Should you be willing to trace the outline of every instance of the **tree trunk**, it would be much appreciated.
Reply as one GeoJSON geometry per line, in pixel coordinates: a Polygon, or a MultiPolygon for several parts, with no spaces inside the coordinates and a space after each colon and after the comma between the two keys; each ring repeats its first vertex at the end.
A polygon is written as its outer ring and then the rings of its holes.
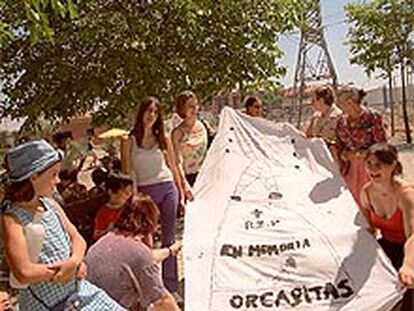
{"type": "Polygon", "coordinates": [[[240,106],[241,108],[244,101],[245,96],[245,92],[243,80],[240,80],[239,82],[240,98],[240,106]]]}
{"type": "Polygon", "coordinates": [[[390,111],[391,117],[391,136],[394,136],[395,134],[395,113],[394,109],[393,92],[392,73],[393,72],[389,72],[388,75],[389,94],[390,111]]]}
{"type": "Polygon", "coordinates": [[[305,93],[306,85],[303,83],[301,83],[298,96],[298,116],[297,125],[297,129],[301,129],[302,122],[302,118],[304,105],[305,93]]]}
{"type": "Polygon", "coordinates": [[[405,70],[405,66],[404,61],[403,59],[400,63],[401,74],[402,92],[402,101],[403,117],[405,129],[406,137],[406,142],[408,143],[412,143],[411,132],[408,115],[407,108],[406,89],[405,70]]]}

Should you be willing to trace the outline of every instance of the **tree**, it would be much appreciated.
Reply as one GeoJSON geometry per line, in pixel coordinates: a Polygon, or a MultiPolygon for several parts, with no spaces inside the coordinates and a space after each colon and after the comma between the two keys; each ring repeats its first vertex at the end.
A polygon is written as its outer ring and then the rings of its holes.
{"type": "Polygon", "coordinates": [[[131,113],[139,99],[146,95],[156,95],[166,104],[170,103],[173,96],[183,89],[193,89],[205,99],[224,89],[231,89],[242,80],[245,85],[277,85],[277,80],[285,71],[277,62],[282,54],[276,43],[277,36],[293,27],[299,7],[294,0],[225,0],[219,2],[211,0],[175,0],[161,1],[121,0],[115,1],[91,0],[78,2],[76,9],[77,18],[73,19],[54,14],[50,6],[43,7],[43,11],[48,13],[48,27],[53,30],[52,39],[45,41],[31,40],[31,32],[24,27],[27,20],[21,17],[18,8],[7,4],[3,9],[9,21],[20,15],[20,23],[13,26],[14,31],[22,29],[21,34],[1,51],[3,55],[0,66],[0,71],[5,82],[4,91],[6,95],[5,114],[14,117],[26,116],[34,122],[40,116],[50,120],[65,119],[74,115],[94,110],[97,123],[120,123],[131,113]]]}
{"type": "Polygon", "coordinates": [[[0,0],[0,16],[2,16],[2,20],[0,20],[0,46],[8,46],[16,37],[20,36],[18,30],[22,31],[24,26],[24,30],[30,33],[30,40],[34,43],[42,41],[48,41],[53,42],[54,36],[54,30],[50,24],[50,18],[58,16],[63,19],[69,18],[74,19],[77,15],[77,8],[72,0],[66,0],[64,1],[58,0],[0,0]]]}
{"type": "MultiPolygon", "coordinates": [[[[387,76],[389,83],[391,107],[393,109],[392,97],[392,74],[398,65],[401,71],[402,97],[402,106],[406,137],[408,143],[412,142],[410,125],[407,110],[405,69],[406,65],[413,55],[412,44],[409,39],[409,35],[413,31],[414,23],[414,1],[410,0],[374,0],[370,2],[359,2],[347,5],[346,8],[347,16],[351,24],[348,34],[348,43],[350,44],[352,56],[351,62],[364,66],[368,75],[378,70],[382,71],[387,76]]],[[[392,112],[392,130],[394,126],[393,111],[392,112]]]]}

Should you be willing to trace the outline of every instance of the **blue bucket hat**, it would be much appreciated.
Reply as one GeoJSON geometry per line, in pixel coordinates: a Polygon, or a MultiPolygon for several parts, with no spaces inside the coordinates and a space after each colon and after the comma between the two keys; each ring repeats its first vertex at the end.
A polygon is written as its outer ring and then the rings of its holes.
{"type": "Polygon", "coordinates": [[[20,182],[41,171],[61,160],[61,155],[48,143],[43,139],[41,140],[34,140],[24,143],[9,151],[6,158],[9,175],[9,181],[13,183],[20,182]]]}

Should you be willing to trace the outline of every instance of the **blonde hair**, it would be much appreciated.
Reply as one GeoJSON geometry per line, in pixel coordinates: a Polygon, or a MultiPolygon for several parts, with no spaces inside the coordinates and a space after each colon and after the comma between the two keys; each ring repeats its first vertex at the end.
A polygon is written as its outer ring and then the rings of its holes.
{"type": "Polygon", "coordinates": [[[350,100],[355,103],[361,103],[363,99],[366,95],[367,93],[362,89],[357,88],[352,86],[345,86],[340,88],[337,92],[337,99],[340,100],[350,100]]]}
{"type": "Polygon", "coordinates": [[[194,92],[187,90],[180,93],[175,100],[174,105],[177,113],[181,118],[185,118],[186,108],[186,103],[190,100],[194,100],[198,105],[198,99],[194,92]]]}

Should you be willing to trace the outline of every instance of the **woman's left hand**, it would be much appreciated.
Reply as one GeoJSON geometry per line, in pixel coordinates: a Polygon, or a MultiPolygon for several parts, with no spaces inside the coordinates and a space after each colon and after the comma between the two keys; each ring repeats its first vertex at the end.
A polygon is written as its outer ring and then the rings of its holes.
{"type": "Polygon", "coordinates": [[[408,288],[410,289],[414,289],[414,269],[405,264],[403,264],[403,265],[400,269],[398,274],[401,282],[402,283],[408,288]]]}
{"type": "Polygon", "coordinates": [[[178,208],[178,213],[180,216],[184,216],[185,214],[186,206],[185,201],[186,200],[182,199],[179,201],[178,208]]]}
{"type": "Polygon", "coordinates": [[[75,278],[77,272],[78,264],[75,260],[71,259],[67,259],[67,260],[54,263],[50,265],[49,264],[49,268],[58,270],[57,271],[57,272],[54,276],[51,281],[53,282],[60,283],[66,283],[72,279],[75,278]]]}
{"type": "Polygon", "coordinates": [[[82,261],[79,265],[77,269],[76,278],[77,280],[81,280],[86,278],[88,269],[86,263],[82,261]]]}
{"type": "Polygon", "coordinates": [[[0,291],[0,311],[12,310],[11,309],[11,305],[10,298],[7,292],[0,291]]]}

